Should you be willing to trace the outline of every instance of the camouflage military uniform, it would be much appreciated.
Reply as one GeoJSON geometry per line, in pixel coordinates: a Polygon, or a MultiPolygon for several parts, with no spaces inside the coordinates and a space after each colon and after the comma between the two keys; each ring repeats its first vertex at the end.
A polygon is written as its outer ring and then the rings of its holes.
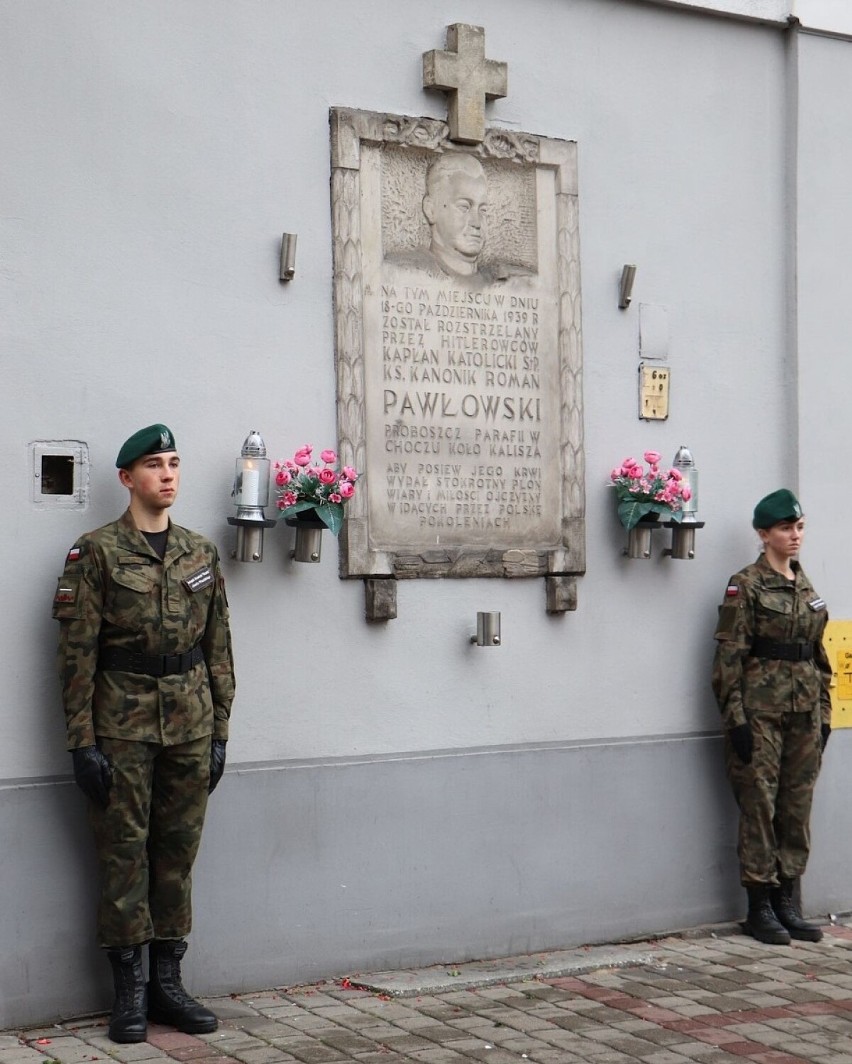
{"type": "Polygon", "coordinates": [[[59,664],[69,750],[97,744],[113,765],[113,784],[107,809],[89,803],[103,881],[97,929],[101,945],[126,946],[151,940],[183,938],[191,926],[191,868],[198,848],[206,808],[212,738],[227,740],[229,715],[235,687],[226,595],[215,546],[199,535],[170,522],[165,557],[161,560],[138,529],[128,511],[117,521],[80,538],[69,553],[54,599],[53,614],[60,622],[59,664]],[[186,655],[197,646],[203,654],[192,667],[160,676],[127,670],[126,653],[137,652],[152,661],[166,655],[186,655]],[[109,653],[125,654],[124,668],[109,667],[109,653]]]}
{"type": "Polygon", "coordinates": [[[727,771],[740,811],[738,846],[742,885],[778,884],[778,878],[795,879],[803,874],[809,851],[809,822],[813,791],[821,762],[821,723],[830,723],[830,665],[821,641],[828,617],[826,608],[798,563],[794,562],[794,583],[775,571],[763,556],[730,578],[719,615],[712,683],[726,731],[725,754],[727,771]],[[785,645],[812,644],[812,656],[801,660],[782,660],[751,652],[769,640],[785,645]],[[754,748],[751,764],[744,764],[734,751],[726,732],[747,722],[752,729],[754,748]]]}

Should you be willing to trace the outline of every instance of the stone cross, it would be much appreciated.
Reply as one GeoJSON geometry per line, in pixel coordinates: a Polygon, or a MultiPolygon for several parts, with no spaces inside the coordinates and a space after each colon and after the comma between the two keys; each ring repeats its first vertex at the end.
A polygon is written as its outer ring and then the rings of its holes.
{"type": "Polygon", "coordinates": [[[423,54],[423,87],[438,89],[449,93],[448,118],[450,139],[457,142],[474,144],[482,142],[485,132],[485,99],[504,98],[507,94],[507,63],[485,59],[484,28],[465,24],[453,24],[447,27],[447,51],[432,50],[423,54]]]}

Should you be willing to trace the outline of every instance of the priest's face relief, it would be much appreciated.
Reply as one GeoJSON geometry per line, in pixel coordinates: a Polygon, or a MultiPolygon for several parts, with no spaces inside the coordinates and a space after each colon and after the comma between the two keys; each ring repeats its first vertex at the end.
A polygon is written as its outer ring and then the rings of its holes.
{"type": "Polygon", "coordinates": [[[477,272],[477,261],[485,242],[485,226],[487,207],[487,184],[481,164],[471,155],[442,155],[432,166],[427,174],[423,211],[431,230],[430,250],[445,270],[460,276],[470,276],[477,272]]]}

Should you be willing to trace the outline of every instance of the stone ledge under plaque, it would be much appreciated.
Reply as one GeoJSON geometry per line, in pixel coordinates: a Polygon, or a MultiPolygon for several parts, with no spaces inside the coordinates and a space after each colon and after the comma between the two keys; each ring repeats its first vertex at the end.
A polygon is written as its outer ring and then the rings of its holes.
{"type": "Polygon", "coordinates": [[[383,621],[397,618],[397,582],[395,578],[389,577],[380,577],[364,579],[365,597],[365,616],[368,621],[383,621]]]}

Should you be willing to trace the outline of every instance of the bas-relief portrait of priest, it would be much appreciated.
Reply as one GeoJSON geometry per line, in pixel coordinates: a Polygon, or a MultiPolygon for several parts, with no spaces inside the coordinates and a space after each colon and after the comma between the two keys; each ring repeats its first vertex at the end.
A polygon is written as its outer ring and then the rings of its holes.
{"type": "Polygon", "coordinates": [[[386,153],[383,186],[383,239],[385,263],[439,280],[453,280],[465,287],[491,286],[515,278],[529,278],[536,272],[535,187],[529,171],[493,168],[488,173],[479,158],[468,152],[448,151],[421,161],[423,175],[419,183],[404,180],[402,172],[413,153],[402,159],[394,158],[398,153],[386,153]],[[412,202],[412,187],[423,190],[419,202],[412,202]]]}

